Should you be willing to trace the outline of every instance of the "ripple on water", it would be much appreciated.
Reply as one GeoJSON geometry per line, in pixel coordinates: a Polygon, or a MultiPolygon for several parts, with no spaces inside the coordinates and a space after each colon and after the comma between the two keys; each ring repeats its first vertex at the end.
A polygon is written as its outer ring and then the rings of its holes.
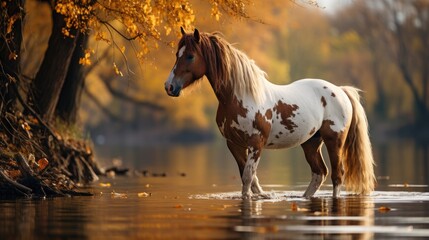
{"type": "MultiPolygon", "coordinates": [[[[408,202],[425,201],[429,201],[429,192],[418,192],[396,191],[374,191],[369,197],[376,203],[391,203],[408,202]]],[[[265,201],[269,202],[286,201],[306,201],[307,199],[302,197],[302,191],[268,191],[264,192],[269,196],[269,199],[256,198],[253,200],[265,201]]],[[[212,199],[219,200],[241,200],[241,192],[237,191],[232,192],[223,192],[215,193],[199,194],[195,194],[190,196],[191,199],[197,199],[208,200],[212,199]]],[[[326,190],[321,190],[316,193],[314,197],[319,198],[326,198],[332,196],[332,191],[326,190]]],[[[344,197],[355,197],[354,195],[348,194],[343,194],[344,197]]]]}

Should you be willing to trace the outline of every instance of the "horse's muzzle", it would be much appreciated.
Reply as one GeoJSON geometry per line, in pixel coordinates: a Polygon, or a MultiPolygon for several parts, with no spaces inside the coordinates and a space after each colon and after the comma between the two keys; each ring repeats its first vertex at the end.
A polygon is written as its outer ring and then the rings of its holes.
{"type": "Polygon", "coordinates": [[[180,86],[176,86],[176,87],[172,84],[167,84],[166,86],[165,84],[165,89],[168,95],[173,97],[177,97],[179,96],[181,91],[181,87],[180,86]]]}

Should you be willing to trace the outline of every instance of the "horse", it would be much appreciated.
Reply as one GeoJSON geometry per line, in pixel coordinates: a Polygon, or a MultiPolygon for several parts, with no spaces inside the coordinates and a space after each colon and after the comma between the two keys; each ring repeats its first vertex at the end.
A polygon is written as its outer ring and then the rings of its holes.
{"type": "Polygon", "coordinates": [[[242,182],[242,199],[261,198],[270,198],[269,194],[265,193],[259,183],[256,173],[263,149],[292,148],[300,145],[305,153],[305,157],[311,169],[311,180],[302,197],[311,198],[327,179],[328,171],[321,152],[322,144],[326,145],[331,165],[331,178],[333,186],[333,198],[339,197],[343,184],[351,194],[370,194],[375,186],[374,163],[369,135],[367,118],[363,107],[360,102],[359,89],[349,86],[337,86],[327,81],[319,79],[302,79],[286,85],[276,85],[268,81],[266,73],[262,70],[244,53],[230,44],[218,33],[201,33],[196,29],[191,33],[187,33],[181,28],[182,36],[178,44],[175,63],[165,83],[165,90],[169,96],[178,97],[181,91],[206,76],[219,102],[216,118],[216,122],[221,134],[226,140],[226,145],[237,162],[242,182]]]}

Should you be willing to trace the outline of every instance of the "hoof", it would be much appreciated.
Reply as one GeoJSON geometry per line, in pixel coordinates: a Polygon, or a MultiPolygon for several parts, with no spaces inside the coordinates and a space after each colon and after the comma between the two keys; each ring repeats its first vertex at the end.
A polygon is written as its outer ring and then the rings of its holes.
{"type": "Polygon", "coordinates": [[[339,198],[341,194],[341,186],[336,186],[338,187],[334,187],[333,194],[333,198],[339,198]]]}
{"type": "Polygon", "coordinates": [[[242,199],[245,200],[250,200],[252,196],[252,194],[250,193],[242,193],[242,199]]]}

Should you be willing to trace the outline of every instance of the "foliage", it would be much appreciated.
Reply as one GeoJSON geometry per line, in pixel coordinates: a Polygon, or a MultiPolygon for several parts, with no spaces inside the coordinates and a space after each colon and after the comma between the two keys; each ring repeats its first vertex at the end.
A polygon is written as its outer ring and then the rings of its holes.
{"type": "MultiPolygon", "coordinates": [[[[117,39],[116,34],[127,40],[137,40],[139,49],[135,49],[136,56],[142,61],[147,53],[152,49],[158,48],[158,44],[161,40],[168,44],[172,44],[175,42],[168,42],[164,41],[164,37],[169,36],[172,31],[178,33],[179,27],[190,28],[195,24],[195,11],[190,1],[186,0],[145,0],[141,1],[127,0],[122,1],[100,0],[59,0],[55,2],[55,10],[65,17],[66,25],[62,30],[65,36],[74,37],[71,33],[71,29],[77,29],[82,32],[91,32],[97,41],[103,41],[109,44],[116,44],[117,39]]],[[[236,16],[247,16],[245,6],[250,3],[245,0],[210,0],[212,16],[219,21],[222,12],[236,16]]],[[[90,50],[87,56],[80,61],[84,64],[89,64],[90,50]]],[[[117,45],[120,50],[124,48],[117,45]]],[[[121,74],[118,69],[116,74],[121,74]]]]}
{"type": "MultiPolygon", "coordinates": [[[[286,6],[280,7],[277,1],[261,3],[254,3],[248,7],[248,15],[255,19],[263,19],[263,24],[257,21],[247,21],[229,22],[224,19],[219,26],[199,18],[198,27],[203,31],[219,30],[230,41],[256,61],[268,74],[270,81],[281,84],[307,77],[323,78],[341,85],[354,85],[362,89],[369,118],[381,125],[390,125],[394,127],[407,121],[414,122],[411,118],[418,118],[415,110],[413,96],[402,76],[389,47],[396,47],[392,38],[387,46],[382,33],[389,30],[388,26],[375,22],[380,13],[373,9],[359,10],[362,0],[348,6],[342,10],[330,15],[323,13],[323,9],[318,8],[286,6]],[[364,19],[372,23],[361,21],[364,19]]],[[[137,73],[145,80],[136,82],[138,89],[135,95],[143,95],[155,100],[167,108],[167,114],[161,118],[167,121],[155,123],[164,126],[174,126],[177,130],[189,126],[218,133],[213,120],[217,103],[208,84],[204,80],[197,89],[179,99],[164,97],[163,83],[174,62],[174,49],[163,48],[147,56],[148,60],[154,63],[145,65],[142,73],[137,73]]],[[[413,76],[419,76],[418,67],[422,66],[421,61],[416,58],[424,53],[423,46],[414,31],[409,31],[409,45],[414,49],[409,61],[419,63],[414,65],[413,76]]],[[[196,5],[197,12],[205,12],[211,9],[204,5],[196,5]]],[[[141,121],[141,116],[128,119],[132,122],[141,121]]],[[[144,118],[150,118],[151,112],[143,114],[144,118]]],[[[422,82],[418,87],[423,94],[422,82]]]]}

